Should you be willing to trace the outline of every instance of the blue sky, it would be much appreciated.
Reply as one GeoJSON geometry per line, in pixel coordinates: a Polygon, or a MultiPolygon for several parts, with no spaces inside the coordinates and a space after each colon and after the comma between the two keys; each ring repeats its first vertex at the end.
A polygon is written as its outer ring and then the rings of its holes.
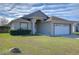
{"type": "Polygon", "coordinates": [[[20,17],[24,15],[26,15],[35,11],[40,10],[46,14],[46,15],[51,16],[55,16],[69,20],[73,20],[74,21],[78,20],[79,22],[79,4],[77,3],[16,3],[18,4],[14,3],[0,3],[0,15],[1,17],[5,17],[9,19],[9,20],[12,19],[20,17]]]}

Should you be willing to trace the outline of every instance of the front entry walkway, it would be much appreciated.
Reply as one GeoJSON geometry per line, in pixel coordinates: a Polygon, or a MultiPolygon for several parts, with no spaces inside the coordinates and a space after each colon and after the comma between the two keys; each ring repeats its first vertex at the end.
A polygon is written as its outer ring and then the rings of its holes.
{"type": "Polygon", "coordinates": [[[66,38],[78,39],[79,39],[79,35],[71,34],[73,35],[68,35],[62,36],[66,38]]]}

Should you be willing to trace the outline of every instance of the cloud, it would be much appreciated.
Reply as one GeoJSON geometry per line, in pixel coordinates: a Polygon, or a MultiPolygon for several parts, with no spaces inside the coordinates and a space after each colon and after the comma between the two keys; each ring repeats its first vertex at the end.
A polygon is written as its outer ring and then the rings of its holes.
{"type": "Polygon", "coordinates": [[[76,19],[79,20],[79,6],[78,8],[79,4],[78,3],[74,4],[76,3],[30,3],[32,4],[28,3],[0,3],[0,16],[3,16],[9,18],[16,18],[20,16],[22,16],[26,14],[28,14],[37,10],[42,10],[46,15],[50,16],[54,16],[63,17],[63,18],[71,20],[71,19],[74,20],[76,19]]]}

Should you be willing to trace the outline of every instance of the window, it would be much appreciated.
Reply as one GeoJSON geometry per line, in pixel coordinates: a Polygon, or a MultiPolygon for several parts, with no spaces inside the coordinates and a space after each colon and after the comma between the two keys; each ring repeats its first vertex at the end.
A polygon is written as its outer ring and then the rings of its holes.
{"type": "Polygon", "coordinates": [[[28,25],[27,24],[29,23],[21,23],[21,29],[25,30],[28,29],[28,25]]]}

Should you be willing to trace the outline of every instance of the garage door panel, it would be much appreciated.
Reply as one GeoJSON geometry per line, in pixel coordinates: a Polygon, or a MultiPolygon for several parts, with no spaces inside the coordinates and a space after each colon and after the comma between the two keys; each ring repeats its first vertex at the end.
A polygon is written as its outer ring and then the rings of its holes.
{"type": "Polygon", "coordinates": [[[55,35],[62,35],[69,34],[70,31],[69,26],[70,25],[62,24],[56,24],[55,27],[55,35]]]}

